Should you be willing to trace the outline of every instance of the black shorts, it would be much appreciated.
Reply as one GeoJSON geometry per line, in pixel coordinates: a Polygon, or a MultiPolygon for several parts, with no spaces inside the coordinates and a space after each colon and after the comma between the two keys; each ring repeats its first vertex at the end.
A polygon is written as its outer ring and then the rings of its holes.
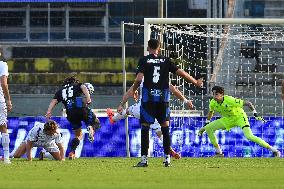
{"type": "Polygon", "coordinates": [[[144,123],[153,124],[155,121],[156,118],[159,123],[160,124],[164,122],[170,120],[170,114],[169,103],[167,102],[143,102],[141,103],[140,112],[140,123],[142,124],[144,123]]]}
{"type": "Polygon", "coordinates": [[[96,119],[96,116],[90,108],[86,107],[82,108],[74,108],[70,109],[66,112],[67,114],[67,120],[71,123],[72,129],[73,130],[75,130],[81,128],[82,124],[82,120],[86,125],[86,126],[91,125],[93,125],[96,119]]]}

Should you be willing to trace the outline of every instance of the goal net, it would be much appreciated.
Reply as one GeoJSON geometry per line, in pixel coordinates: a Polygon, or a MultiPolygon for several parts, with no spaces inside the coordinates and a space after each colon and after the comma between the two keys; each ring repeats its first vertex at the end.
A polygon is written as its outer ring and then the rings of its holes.
{"type": "MultiPolygon", "coordinates": [[[[208,137],[197,137],[198,130],[204,125],[205,117],[208,113],[209,101],[212,97],[210,91],[213,86],[218,85],[225,87],[225,94],[251,101],[255,106],[260,115],[269,120],[265,125],[250,118],[253,133],[267,141],[278,149],[282,149],[284,132],[283,125],[284,106],[281,97],[281,83],[284,78],[284,19],[235,19],[231,18],[221,19],[206,18],[202,19],[186,18],[145,18],[143,26],[134,24],[130,25],[139,29],[144,28],[144,54],[147,55],[147,43],[150,38],[160,39],[162,43],[161,53],[166,56],[171,57],[175,63],[195,78],[204,78],[204,88],[200,89],[176,76],[171,74],[171,83],[177,87],[186,97],[192,100],[196,111],[189,111],[185,104],[172,95],[170,103],[171,113],[171,125],[172,147],[184,156],[194,157],[211,156],[216,151],[209,141],[208,137]]],[[[227,157],[270,157],[269,151],[264,151],[258,144],[252,144],[243,137],[242,129],[235,127],[232,132],[216,131],[217,139],[227,157]]],[[[163,156],[162,142],[154,136],[151,140],[150,150],[153,156],[163,156]]],[[[251,110],[245,108],[248,116],[252,116],[251,110]]]]}
{"type": "MultiPolygon", "coordinates": [[[[245,99],[251,101],[255,106],[257,111],[264,116],[282,116],[284,111],[283,104],[281,100],[281,81],[284,77],[284,19],[212,19],[208,18],[200,19],[182,19],[170,18],[166,19],[156,18],[149,18],[144,20],[144,47],[147,47],[147,41],[151,38],[155,38],[161,40],[162,44],[162,54],[172,57],[175,62],[192,76],[198,78],[202,77],[205,81],[205,88],[201,90],[177,76],[171,76],[171,82],[186,96],[193,100],[196,110],[202,111],[203,115],[207,115],[210,96],[210,89],[215,85],[224,86],[226,94],[245,99]]],[[[184,104],[175,98],[171,99],[171,110],[174,112],[181,112],[185,109],[184,104]]]]}

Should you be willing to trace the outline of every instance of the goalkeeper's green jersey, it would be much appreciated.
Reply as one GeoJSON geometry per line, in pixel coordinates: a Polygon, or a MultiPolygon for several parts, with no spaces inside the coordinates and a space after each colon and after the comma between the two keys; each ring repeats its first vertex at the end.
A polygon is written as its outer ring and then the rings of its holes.
{"type": "Polygon", "coordinates": [[[215,112],[215,111],[219,113],[222,117],[228,117],[237,116],[235,117],[246,115],[246,114],[243,109],[244,101],[244,100],[232,97],[233,96],[224,95],[224,99],[222,103],[219,103],[214,99],[211,100],[209,106],[209,110],[215,112]]]}

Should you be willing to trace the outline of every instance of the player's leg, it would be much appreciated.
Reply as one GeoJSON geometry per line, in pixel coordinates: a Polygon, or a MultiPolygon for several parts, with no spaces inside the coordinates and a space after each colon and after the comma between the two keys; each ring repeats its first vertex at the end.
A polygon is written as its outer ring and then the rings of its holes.
{"type": "Polygon", "coordinates": [[[13,155],[14,158],[21,158],[23,154],[24,155],[26,152],[26,142],[23,142],[17,149],[13,155]]]}
{"type": "Polygon", "coordinates": [[[3,152],[4,158],[4,163],[8,163],[7,164],[11,163],[9,159],[9,148],[10,140],[7,127],[7,110],[6,105],[5,103],[1,103],[0,106],[0,131],[2,134],[2,143],[4,154],[3,152]]]}
{"type": "Polygon", "coordinates": [[[116,113],[116,115],[109,107],[107,110],[107,115],[111,124],[113,124],[118,121],[122,119],[125,119],[126,118],[128,114],[127,115],[127,110],[123,110],[121,114],[120,113],[116,113]]]}
{"type": "Polygon", "coordinates": [[[242,128],[244,134],[247,139],[256,143],[263,147],[268,149],[274,153],[272,154],[276,157],[280,157],[281,155],[280,151],[279,151],[273,147],[271,146],[266,142],[262,139],[254,135],[251,130],[249,126],[247,125],[242,128]]]}
{"type": "Polygon", "coordinates": [[[138,167],[147,167],[148,165],[148,158],[147,160],[149,145],[149,134],[150,124],[154,123],[154,118],[153,114],[154,114],[153,110],[152,103],[146,102],[144,103],[142,103],[140,107],[140,122],[142,126],[141,127],[141,161],[135,166],[138,167]]]}
{"type": "Polygon", "coordinates": [[[53,159],[57,160],[61,160],[60,150],[59,149],[55,143],[54,141],[50,143],[45,146],[44,148],[48,153],[49,151],[49,153],[53,158],[53,159]]]}
{"type": "Polygon", "coordinates": [[[169,103],[157,103],[157,110],[155,116],[161,126],[161,130],[163,135],[163,145],[165,157],[164,163],[165,165],[165,167],[167,167],[171,165],[170,158],[171,140],[169,132],[169,126],[170,114],[169,103]]]}
{"type": "Polygon", "coordinates": [[[82,138],[82,131],[81,126],[78,128],[73,130],[75,135],[75,138],[72,139],[71,144],[71,150],[68,156],[69,159],[71,160],[75,159],[75,152],[77,148],[80,143],[80,141],[82,138]]]}
{"type": "Polygon", "coordinates": [[[217,139],[214,133],[215,133],[216,129],[217,130],[223,129],[222,130],[226,129],[225,125],[224,124],[224,118],[220,118],[220,119],[214,121],[207,124],[204,129],[205,129],[206,132],[210,140],[210,141],[214,147],[216,151],[216,157],[222,157],[223,155],[222,151],[217,141],[217,139]]]}
{"type": "Polygon", "coordinates": [[[100,121],[95,114],[90,108],[87,108],[86,111],[86,115],[84,117],[87,119],[84,119],[85,124],[89,126],[87,126],[88,135],[88,139],[91,143],[92,142],[94,141],[94,137],[95,131],[101,127],[100,122],[100,121]]]}

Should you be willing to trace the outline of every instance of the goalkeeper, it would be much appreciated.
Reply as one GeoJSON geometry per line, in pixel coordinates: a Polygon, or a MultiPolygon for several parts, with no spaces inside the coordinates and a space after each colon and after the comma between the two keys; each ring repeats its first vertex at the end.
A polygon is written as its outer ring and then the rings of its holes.
{"type": "Polygon", "coordinates": [[[213,95],[213,99],[211,99],[209,106],[209,111],[206,122],[205,126],[199,130],[198,134],[200,137],[205,130],[209,138],[216,150],[216,154],[215,157],[222,157],[224,156],[215,136],[214,132],[219,129],[228,130],[228,131],[232,128],[238,126],[241,128],[244,134],[247,139],[256,143],[263,147],[268,149],[273,152],[273,156],[278,157],[282,156],[279,151],[271,146],[266,142],[260,138],[254,135],[251,130],[247,115],[246,114],[243,109],[244,105],[249,107],[253,113],[256,119],[264,122],[266,121],[262,117],[258,116],[256,111],[254,107],[251,102],[236,98],[232,97],[233,96],[224,95],[224,88],[219,86],[214,86],[212,89],[213,95]],[[221,118],[211,122],[210,121],[215,111],[221,115],[221,118]]]}

